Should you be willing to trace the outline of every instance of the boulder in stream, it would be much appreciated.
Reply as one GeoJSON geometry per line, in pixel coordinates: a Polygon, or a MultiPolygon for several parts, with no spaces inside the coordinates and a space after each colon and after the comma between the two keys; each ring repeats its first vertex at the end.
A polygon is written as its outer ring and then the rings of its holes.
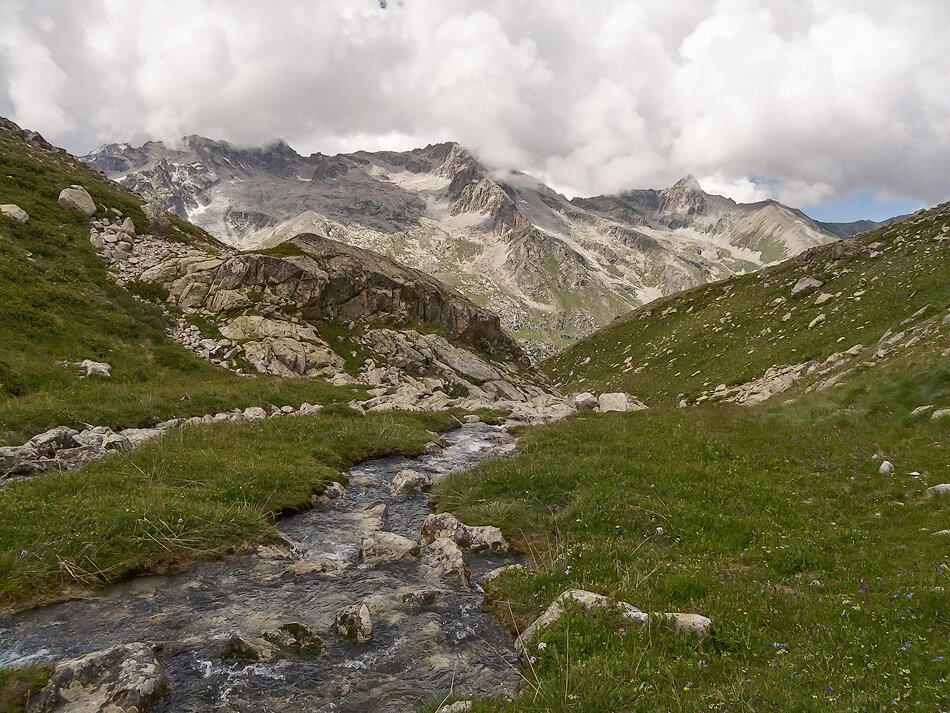
{"type": "Polygon", "coordinates": [[[169,694],[174,688],[173,681],[164,667],[156,658],[151,648],[142,643],[132,643],[91,653],[81,657],[59,662],[47,684],[28,706],[29,713],[50,713],[62,711],[125,713],[145,713],[169,694]]]}
{"type": "Polygon", "coordinates": [[[359,643],[364,643],[373,639],[373,627],[370,615],[369,609],[365,603],[360,603],[346,606],[338,610],[333,628],[335,633],[342,638],[359,643]]]}

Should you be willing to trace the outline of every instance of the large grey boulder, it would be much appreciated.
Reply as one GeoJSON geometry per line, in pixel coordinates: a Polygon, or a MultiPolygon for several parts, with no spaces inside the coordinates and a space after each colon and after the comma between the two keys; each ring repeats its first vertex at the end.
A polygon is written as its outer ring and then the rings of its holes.
{"type": "Polygon", "coordinates": [[[799,279],[793,287],[790,294],[794,298],[803,298],[809,296],[825,284],[824,283],[809,276],[806,276],[799,279]]]}
{"type": "Polygon", "coordinates": [[[0,207],[0,214],[17,221],[21,223],[25,223],[29,220],[29,216],[26,211],[25,211],[16,204],[2,204],[0,207]]]}
{"type": "Polygon", "coordinates": [[[74,185],[61,191],[58,198],[58,202],[61,208],[80,213],[88,217],[93,216],[96,211],[96,205],[86,189],[79,185],[74,185]]]}
{"type": "Polygon", "coordinates": [[[27,710],[31,713],[73,712],[78,713],[145,713],[167,696],[174,689],[173,681],[162,664],[157,660],[151,648],[141,643],[133,643],[91,653],[82,657],[59,662],[47,684],[30,703],[27,710]]]}
{"type": "Polygon", "coordinates": [[[591,392],[584,392],[573,395],[573,405],[577,411],[591,411],[599,407],[599,400],[591,392]]]}
{"type": "Polygon", "coordinates": [[[598,402],[601,412],[621,412],[645,410],[647,406],[634,397],[626,393],[619,392],[613,393],[605,393],[600,395],[598,402]]]}

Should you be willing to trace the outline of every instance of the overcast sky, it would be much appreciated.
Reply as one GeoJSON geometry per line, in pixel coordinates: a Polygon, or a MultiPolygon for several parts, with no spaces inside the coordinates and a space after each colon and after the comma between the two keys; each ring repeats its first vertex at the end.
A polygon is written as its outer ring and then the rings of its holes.
{"type": "Polygon", "coordinates": [[[170,139],[191,133],[253,146],[282,137],[300,153],[410,148],[452,138],[472,148],[491,166],[527,170],[568,194],[590,195],[637,187],[662,187],[691,172],[707,190],[745,201],[773,197],[827,219],[879,218],[950,199],[950,4],[943,0],[332,0],[0,0],[0,113],[79,155],[104,142],[170,139]]]}

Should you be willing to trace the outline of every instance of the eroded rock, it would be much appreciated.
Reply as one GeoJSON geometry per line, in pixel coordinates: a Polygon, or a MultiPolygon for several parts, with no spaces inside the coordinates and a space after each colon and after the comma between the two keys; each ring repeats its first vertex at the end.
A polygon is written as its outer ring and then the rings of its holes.
{"type": "Polygon", "coordinates": [[[58,662],[48,683],[30,703],[28,709],[29,713],[53,713],[59,711],[81,713],[145,713],[167,696],[175,688],[172,679],[149,647],[141,643],[133,643],[91,653],[82,657],[58,662]]]}
{"type": "Polygon", "coordinates": [[[336,635],[347,640],[364,643],[373,639],[373,627],[369,609],[365,603],[346,606],[337,611],[334,627],[336,635]]]}

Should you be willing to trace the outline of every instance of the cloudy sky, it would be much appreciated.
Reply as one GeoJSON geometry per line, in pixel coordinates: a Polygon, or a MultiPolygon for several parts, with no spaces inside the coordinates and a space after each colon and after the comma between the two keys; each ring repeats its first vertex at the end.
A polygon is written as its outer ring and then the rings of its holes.
{"type": "Polygon", "coordinates": [[[301,153],[410,148],[450,138],[471,147],[490,165],[526,170],[569,194],[589,195],[637,187],[662,187],[691,172],[707,190],[745,201],[773,197],[827,219],[881,218],[950,198],[950,4],[943,0],[359,0],[0,0],[0,113],[79,155],[104,142],[171,139],[192,133],[252,146],[282,137],[301,153]]]}

